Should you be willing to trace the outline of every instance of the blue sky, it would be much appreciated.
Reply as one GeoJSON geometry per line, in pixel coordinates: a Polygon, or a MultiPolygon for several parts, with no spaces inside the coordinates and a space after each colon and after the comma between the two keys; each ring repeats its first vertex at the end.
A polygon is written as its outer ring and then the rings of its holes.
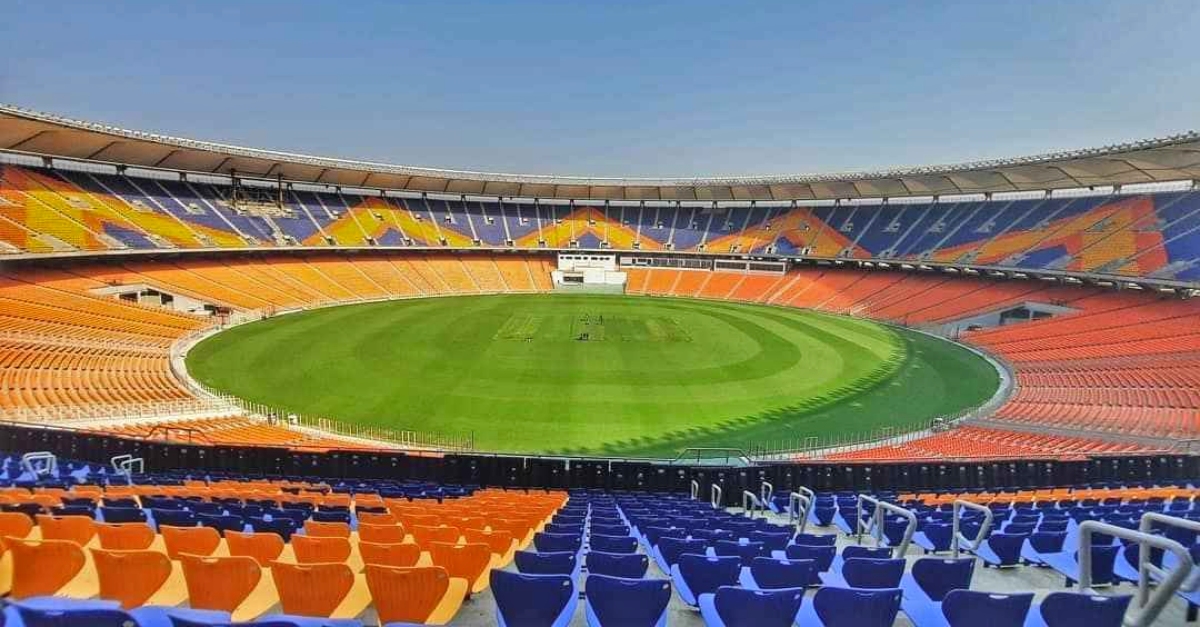
{"type": "Polygon", "coordinates": [[[930,1],[654,2],[387,1],[317,2],[66,1],[9,3],[0,22],[0,101],[122,126],[261,147],[416,165],[504,171],[611,176],[670,176],[801,173],[952,162],[1096,145],[1200,128],[1200,66],[1195,55],[1200,16],[1195,0],[930,1]]]}

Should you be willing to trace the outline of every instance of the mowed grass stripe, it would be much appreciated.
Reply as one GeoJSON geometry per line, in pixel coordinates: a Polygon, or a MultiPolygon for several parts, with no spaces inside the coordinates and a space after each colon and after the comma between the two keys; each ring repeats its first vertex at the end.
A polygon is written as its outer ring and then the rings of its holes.
{"type": "Polygon", "coordinates": [[[443,298],[357,305],[288,315],[232,329],[199,344],[188,357],[189,370],[201,381],[244,398],[291,410],[373,425],[453,433],[474,432],[479,448],[497,451],[668,455],[685,446],[744,445],[748,442],[850,432],[951,413],[985,400],[997,387],[995,374],[985,361],[958,346],[865,321],[781,308],[694,300],[612,296],[516,295],[443,298]],[[594,339],[578,340],[583,331],[594,339]]]}

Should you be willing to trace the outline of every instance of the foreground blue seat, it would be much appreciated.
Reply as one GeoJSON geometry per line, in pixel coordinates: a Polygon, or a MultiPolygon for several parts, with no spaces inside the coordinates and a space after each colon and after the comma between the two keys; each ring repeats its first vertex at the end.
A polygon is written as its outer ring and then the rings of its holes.
{"type": "Polygon", "coordinates": [[[951,524],[943,523],[929,523],[920,531],[915,532],[912,538],[912,542],[923,549],[926,554],[949,551],[951,547],[953,534],[953,528],[951,524]]]}
{"type": "Polygon", "coordinates": [[[741,569],[741,559],[735,556],[721,557],[711,557],[699,554],[684,554],[671,569],[672,580],[681,600],[691,607],[698,607],[700,594],[713,593],[720,587],[737,585],[741,569]]]}
{"type": "Polygon", "coordinates": [[[1025,534],[992,533],[974,552],[978,557],[984,561],[985,565],[999,568],[1019,565],[1022,547],[1029,536],[1025,534]]]}
{"type": "Polygon", "coordinates": [[[832,571],[819,575],[825,586],[861,588],[866,589],[887,589],[899,587],[906,567],[906,560],[902,558],[886,559],[852,558],[846,561],[840,573],[832,571]]]}
{"type": "Polygon", "coordinates": [[[922,558],[914,562],[910,572],[903,576],[900,587],[904,590],[903,610],[910,616],[931,611],[930,605],[941,603],[947,594],[953,590],[970,589],[975,562],[974,558],[945,559],[939,558],[922,558]]]}
{"type": "MultiPolygon", "coordinates": [[[[1116,557],[1119,547],[1115,545],[1107,545],[1097,546],[1093,545],[1091,549],[1092,553],[1092,586],[1113,584],[1115,578],[1114,569],[1116,557]]],[[[1045,563],[1065,577],[1065,586],[1070,587],[1080,580],[1080,572],[1077,552],[1061,552],[1045,556],[1045,563]]]]}
{"type": "Polygon", "coordinates": [[[739,577],[739,584],[744,588],[753,590],[772,589],[799,588],[807,587],[816,575],[814,571],[814,562],[810,560],[795,560],[777,559],[766,557],[759,557],[754,559],[750,566],[742,568],[739,577]]]}
{"type": "Polygon", "coordinates": [[[1132,595],[1108,596],[1062,592],[1053,592],[1045,597],[1040,604],[1035,604],[1030,611],[1025,623],[1025,627],[1122,627],[1125,613],[1132,599],[1132,595]]]}
{"type": "Polygon", "coordinates": [[[665,627],[672,586],[669,581],[654,579],[630,579],[589,574],[585,589],[585,616],[589,627],[665,627]]]}
{"type": "Polygon", "coordinates": [[[657,565],[664,573],[669,572],[678,561],[679,557],[685,553],[702,554],[706,553],[708,545],[702,540],[662,537],[653,549],[653,555],[657,565]]]}
{"type": "Polygon", "coordinates": [[[639,579],[645,576],[649,565],[649,559],[647,555],[633,554],[609,553],[598,551],[592,551],[585,556],[585,564],[589,575],[602,575],[630,579],[639,579]]]}
{"type": "Polygon", "coordinates": [[[843,548],[841,553],[835,557],[831,565],[832,572],[840,572],[846,560],[854,558],[879,559],[888,559],[892,558],[892,549],[888,547],[870,547],[855,545],[851,545],[843,548]]]}
{"type": "Polygon", "coordinates": [[[796,623],[801,627],[890,627],[894,623],[900,608],[903,591],[899,588],[870,590],[850,588],[824,587],[816,591],[811,604],[802,604],[796,623]]]}
{"type": "Polygon", "coordinates": [[[566,627],[570,622],[577,604],[576,589],[571,576],[561,575],[534,575],[508,572],[496,569],[491,571],[490,582],[496,606],[496,624],[501,627],[520,627],[531,626],[566,627]]]}
{"type": "Polygon", "coordinates": [[[795,622],[803,600],[804,588],[798,588],[767,590],[751,590],[729,586],[722,586],[714,592],[700,595],[700,609],[702,617],[707,627],[788,627],[795,622]]]}
{"type": "Polygon", "coordinates": [[[1061,532],[1038,531],[1030,535],[1022,546],[1020,553],[1021,558],[1027,563],[1041,566],[1045,566],[1045,555],[1062,552],[1067,535],[1065,531],[1061,532]]]}
{"type": "Polygon", "coordinates": [[[625,553],[627,554],[636,553],[638,544],[637,539],[631,536],[591,535],[589,541],[589,546],[591,550],[609,553],[625,553]]]}
{"type": "Polygon", "coordinates": [[[941,610],[949,627],[972,627],[983,625],[990,627],[1023,627],[1034,597],[1033,593],[1004,594],[966,590],[954,590],[948,593],[941,604],[941,610]]]}
{"type": "Polygon", "coordinates": [[[571,551],[545,553],[526,551],[515,551],[514,556],[514,562],[519,572],[523,574],[562,575],[569,575],[576,574],[579,569],[578,555],[571,551]]]}

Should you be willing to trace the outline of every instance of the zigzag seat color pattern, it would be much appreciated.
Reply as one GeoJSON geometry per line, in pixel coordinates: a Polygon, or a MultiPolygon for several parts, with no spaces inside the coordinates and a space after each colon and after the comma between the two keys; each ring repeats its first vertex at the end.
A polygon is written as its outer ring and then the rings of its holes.
{"type": "Polygon", "coordinates": [[[1092,273],[1194,282],[1200,280],[1200,192],[1188,191],[1116,196],[1058,196],[1034,199],[801,207],[790,206],[570,205],[514,200],[488,201],[356,195],[348,192],[284,190],[281,205],[268,212],[248,210],[230,201],[234,191],[228,186],[163,178],[143,178],[90,171],[0,165],[0,253],[315,246],[560,248],[796,255],[823,258],[905,260],[1092,273]]]}
{"type": "MultiPolygon", "coordinates": [[[[988,419],[987,428],[931,438],[927,448],[878,449],[883,457],[944,455],[982,457],[1156,449],[1109,447],[1095,436],[1107,434],[1166,440],[1200,436],[1200,350],[1199,303],[1141,293],[1022,280],[999,280],[921,273],[799,266],[784,274],[628,268],[628,293],[730,300],[812,309],[912,325],[934,325],[1032,302],[1050,303],[1074,310],[1068,314],[966,334],[963,339],[1005,360],[1015,371],[1017,388],[1012,398],[988,419]],[[1004,427],[1053,427],[1062,438],[1030,443],[1004,427]]],[[[16,417],[21,411],[60,412],[79,418],[99,408],[163,408],[194,398],[169,370],[171,343],[216,323],[213,319],[123,302],[93,291],[120,285],[146,286],[236,311],[271,311],[331,304],[443,295],[548,291],[552,258],[543,254],[412,252],[330,253],[243,255],[155,260],[120,258],[106,262],[59,263],[53,267],[15,266],[0,271],[0,410],[16,417]]],[[[228,418],[202,424],[213,443],[357,447],[344,441],[328,441],[281,426],[250,425],[228,418]]],[[[147,436],[147,428],[130,428],[127,435],[147,436]]]]}

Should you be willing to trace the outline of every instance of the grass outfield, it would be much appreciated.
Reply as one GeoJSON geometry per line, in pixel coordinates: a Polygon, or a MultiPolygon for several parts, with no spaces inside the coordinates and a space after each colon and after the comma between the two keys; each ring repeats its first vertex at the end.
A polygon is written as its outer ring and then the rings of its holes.
{"type": "Polygon", "coordinates": [[[900,426],[976,405],[991,397],[999,380],[988,362],[951,343],[865,321],[800,310],[698,300],[588,295],[506,295],[423,299],[348,306],[292,314],[230,329],[197,345],[186,358],[190,373],[202,382],[240,397],[294,411],[366,424],[447,433],[474,433],[478,449],[495,451],[660,456],[691,446],[744,446],[748,443],[856,432],[883,426],[900,426]]]}

